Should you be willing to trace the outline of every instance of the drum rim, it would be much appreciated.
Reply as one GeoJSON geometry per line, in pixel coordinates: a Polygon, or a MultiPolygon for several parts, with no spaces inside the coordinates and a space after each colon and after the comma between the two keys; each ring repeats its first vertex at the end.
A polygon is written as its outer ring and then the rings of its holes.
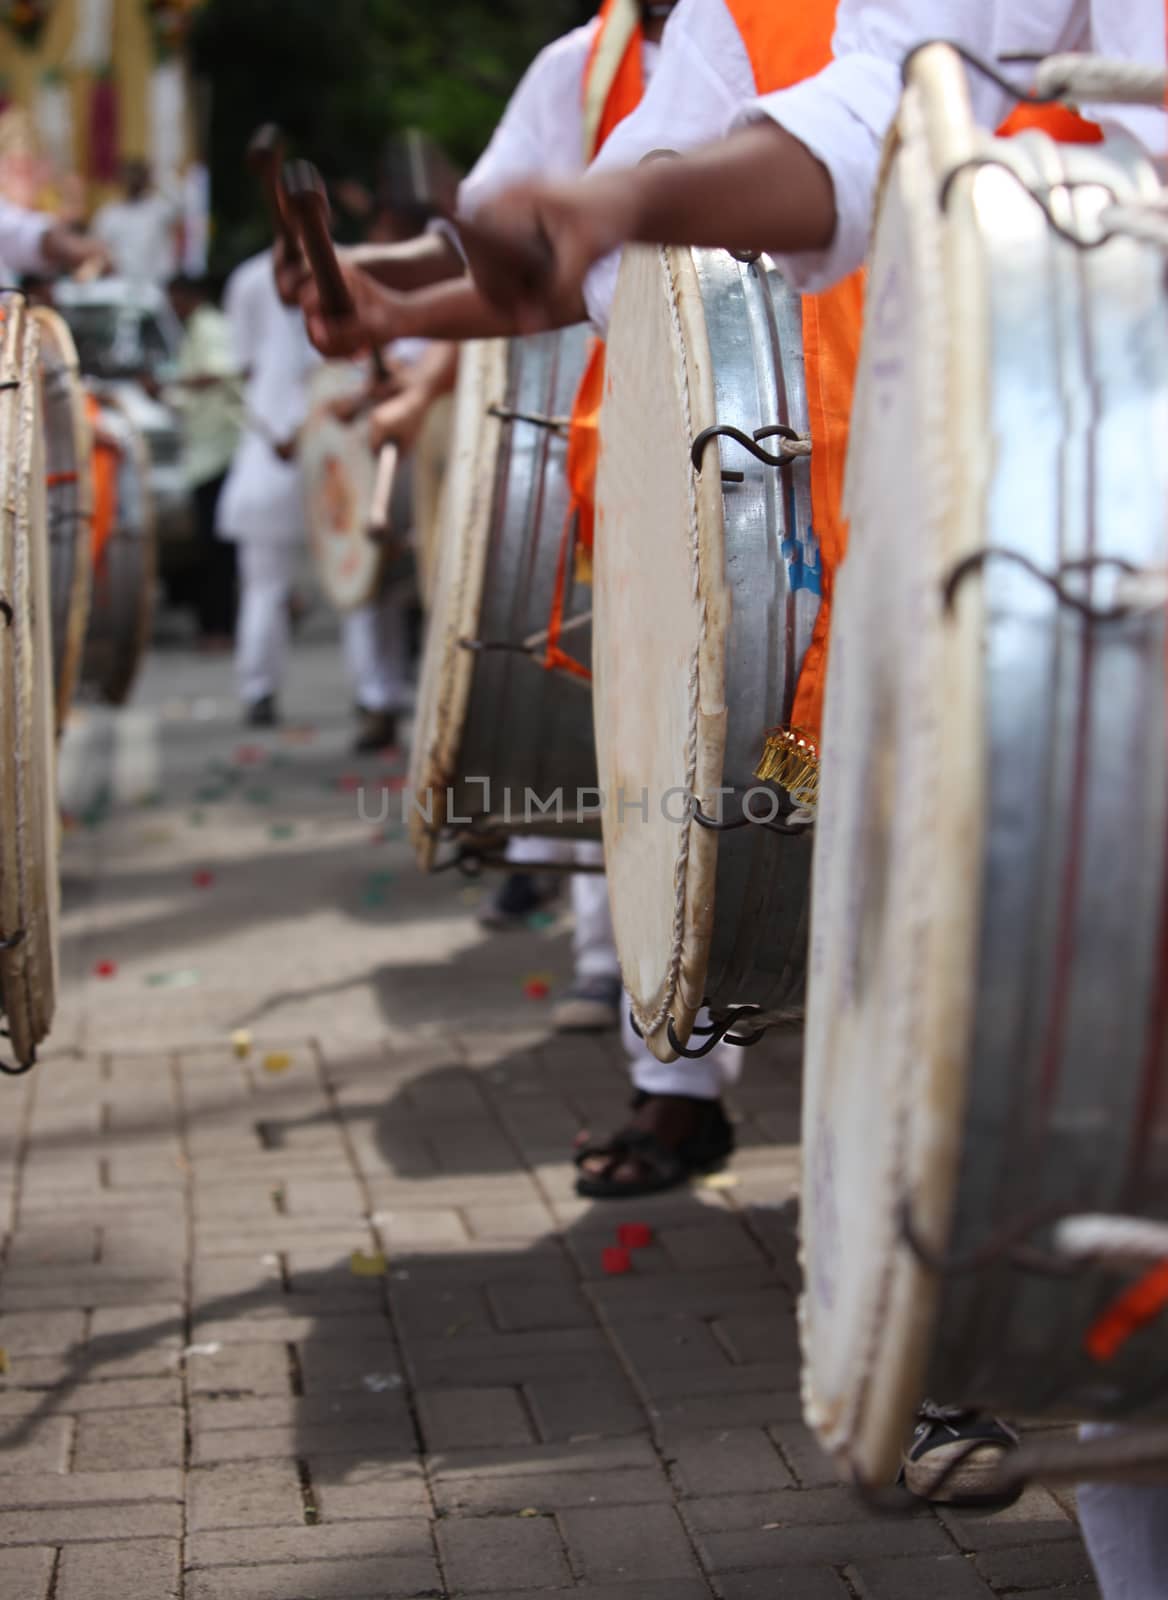
{"type": "MultiPolygon", "coordinates": [[[[40,329],[42,361],[47,348],[53,345],[59,365],[68,381],[73,458],[76,464],[77,519],[87,530],[74,539],[74,565],[67,625],[61,648],[61,667],[55,695],[57,736],[63,731],[80,678],[91,592],[93,491],[91,466],[92,432],[85,407],[85,393],[75,341],[67,321],[51,307],[35,307],[32,314],[40,329]]],[[[48,432],[46,413],[46,452],[48,432]]]]}
{"type": "Polygon", "coordinates": [[[360,590],[341,589],[321,554],[321,541],[313,522],[314,499],[310,464],[313,460],[312,443],[329,434],[345,441],[347,456],[355,465],[359,459],[368,469],[362,495],[361,512],[363,519],[372,500],[376,468],[375,459],[366,439],[367,418],[345,424],[328,412],[328,402],[358,390],[364,382],[357,362],[334,361],[315,368],[309,379],[309,413],[301,434],[304,510],[313,569],[323,592],[334,608],[343,613],[374,603],[382,591],[391,556],[388,547],[365,537],[363,530],[357,536],[369,557],[365,567],[365,580],[360,590]]]}
{"type": "MultiPolygon", "coordinates": [[[[0,295],[4,315],[0,329],[0,380],[16,387],[0,392],[0,456],[16,464],[15,491],[8,503],[12,512],[12,565],[4,583],[14,616],[10,625],[0,629],[0,674],[8,688],[0,696],[0,736],[6,750],[19,753],[28,742],[23,759],[5,761],[2,794],[11,825],[0,828],[0,935],[8,939],[22,932],[20,943],[0,954],[0,988],[12,1050],[19,1066],[30,1066],[53,1021],[58,985],[59,891],[59,817],[55,781],[55,732],[50,684],[51,664],[43,429],[39,404],[39,327],[27,313],[22,295],[0,295]]],[[[8,506],[0,505],[0,518],[5,518],[8,506]]]]}

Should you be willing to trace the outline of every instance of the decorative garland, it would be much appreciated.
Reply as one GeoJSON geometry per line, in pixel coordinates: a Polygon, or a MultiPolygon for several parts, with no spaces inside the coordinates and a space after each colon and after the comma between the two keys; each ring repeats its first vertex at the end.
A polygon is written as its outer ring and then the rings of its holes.
{"type": "Polygon", "coordinates": [[[0,0],[0,21],[28,48],[35,48],[48,21],[52,0],[0,0]]]}
{"type": "Polygon", "coordinates": [[[202,4],[202,0],[144,0],[145,8],[157,59],[166,59],[180,52],[185,45],[195,13],[202,4]]]}

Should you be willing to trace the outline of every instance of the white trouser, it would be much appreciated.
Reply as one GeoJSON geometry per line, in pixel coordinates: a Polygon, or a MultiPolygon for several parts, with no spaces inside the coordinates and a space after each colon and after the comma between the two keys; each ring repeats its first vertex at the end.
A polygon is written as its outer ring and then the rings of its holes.
{"type": "MultiPolygon", "coordinates": [[[[1168,1484],[1093,1483],[1080,1486],[1077,1492],[1078,1517],[1104,1600],[1161,1600],[1168,1591],[1168,1484]]],[[[1116,1431],[1104,1428],[1083,1428],[1084,1437],[1116,1431]]]]}
{"type": "Polygon", "coordinates": [[[296,563],[297,547],[293,542],[239,539],[238,544],[238,566],[240,597],[236,636],[235,666],[239,693],[244,703],[251,704],[279,692],[290,634],[289,605],[296,563]]]}
{"type": "Polygon", "coordinates": [[[409,703],[407,676],[408,647],[406,608],[403,591],[399,585],[379,601],[344,613],[342,617],[342,635],[344,655],[356,698],[361,707],[372,712],[399,711],[409,703]]]}
{"type": "MultiPolygon", "coordinates": [[[[679,1095],[707,1099],[719,1098],[740,1075],[742,1051],[721,1043],[707,1056],[698,1060],[679,1059],[667,1064],[658,1061],[632,1028],[627,994],[622,1001],[622,1036],[635,1088],[642,1092],[660,1095],[679,1095]]],[[[619,977],[620,969],[610,909],[606,877],[599,872],[572,877],[572,897],[575,916],[574,950],[576,978],[619,977]]],[[[576,862],[601,864],[604,858],[601,845],[588,844],[577,847],[576,862]]],[[[708,1024],[708,1013],[703,1009],[697,1020],[708,1024]]]]}

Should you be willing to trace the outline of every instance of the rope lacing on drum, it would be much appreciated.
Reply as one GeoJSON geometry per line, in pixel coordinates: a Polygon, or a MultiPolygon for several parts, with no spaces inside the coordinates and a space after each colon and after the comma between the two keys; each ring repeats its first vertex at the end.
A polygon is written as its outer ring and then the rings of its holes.
{"type": "Polygon", "coordinates": [[[940,45],[949,48],[971,68],[1020,104],[1047,105],[1088,101],[1163,106],[1168,95],[1168,74],[1153,66],[1090,55],[1067,53],[1050,56],[1010,53],[997,58],[1002,65],[1036,66],[1034,89],[1020,88],[999,70],[998,66],[959,41],[945,38],[937,38],[922,42],[907,53],[902,64],[902,78],[907,84],[913,63],[922,52],[940,45]]]}

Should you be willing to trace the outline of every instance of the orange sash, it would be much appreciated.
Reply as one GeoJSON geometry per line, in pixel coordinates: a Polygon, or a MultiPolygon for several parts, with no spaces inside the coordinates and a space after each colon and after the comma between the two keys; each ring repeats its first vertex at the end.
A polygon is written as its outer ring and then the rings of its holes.
{"type": "MultiPolygon", "coordinates": [[[[643,36],[638,7],[632,0],[604,0],[599,13],[600,21],[586,67],[582,91],[586,106],[600,95],[605,96],[595,132],[584,154],[591,161],[618,125],[637,108],[644,95],[643,36]],[[623,52],[614,55],[613,43],[625,40],[623,52]]],[[[590,582],[595,516],[595,490],[599,451],[599,417],[605,382],[605,347],[602,340],[594,338],[572,409],[566,470],[570,494],[568,531],[575,520],[577,579],[590,582]]],[[[573,672],[577,665],[559,649],[566,576],[566,550],[557,582],[546,662],[573,672]]]]}
{"type": "Polygon", "coordinates": [[[116,518],[119,453],[116,447],[101,442],[98,432],[101,410],[99,403],[92,395],[86,395],[87,414],[94,437],[92,461],[93,491],[93,538],[92,549],[94,564],[99,564],[114,529],[116,518]]]}

